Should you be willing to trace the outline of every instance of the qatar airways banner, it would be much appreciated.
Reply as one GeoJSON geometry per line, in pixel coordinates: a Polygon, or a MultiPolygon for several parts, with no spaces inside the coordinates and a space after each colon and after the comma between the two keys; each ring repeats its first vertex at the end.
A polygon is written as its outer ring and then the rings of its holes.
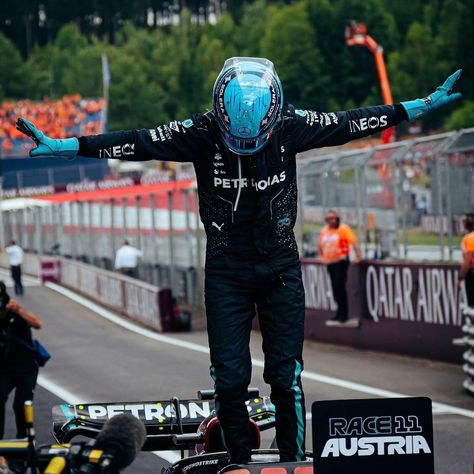
{"type": "Polygon", "coordinates": [[[463,323],[462,308],[466,303],[465,285],[457,286],[458,266],[443,264],[420,264],[384,262],[366,262],[351,266],[346,287],[349,301],[349,317],[359,321],[358,327],[327,327],[324,322],[333,315],[337,307],[333,297],[329,277],[326,266],[316,261],[304,260],[302,265],[305,290],[307,315],[306,332],[308,337],[325,342],[347,344],[361,348],[380,350],[455,362],[461,362],[462,349],[453,345],[453,339],[461,337],[461,328],[463,323]]]}

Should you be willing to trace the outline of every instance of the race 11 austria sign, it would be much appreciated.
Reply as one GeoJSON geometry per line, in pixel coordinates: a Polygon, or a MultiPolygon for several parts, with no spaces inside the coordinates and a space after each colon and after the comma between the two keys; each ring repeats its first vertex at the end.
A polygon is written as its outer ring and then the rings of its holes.
{"type": "Polygon", "coordinates": [[[321,401],[312,404],[312,417],[314,472],[320,474],[345,474],[349,473],[378,474],[398,474],[403,473],[434,474],[432,412],[431,399],[415,398],[374,399],[321,401]]]}

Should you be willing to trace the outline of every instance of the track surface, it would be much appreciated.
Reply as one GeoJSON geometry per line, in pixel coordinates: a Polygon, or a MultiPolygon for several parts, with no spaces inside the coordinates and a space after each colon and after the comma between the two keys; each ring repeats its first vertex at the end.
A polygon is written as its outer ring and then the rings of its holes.
{"type": "MultiPolygon", "coordinates": [[[[194,397],[197,389],[211,387],[208,356],[204,351],[207,341],[206,333],[200,332],[171,336],[171,340],[187,341],[198,345],[196,350],[154,340],[132,332],[105,319],[89,309],[47,288],[37,286],[31,280],[21,301],[26,307],[35,311],[43,319],[44,329],[36,335],[54,356],[41,373],[41,380],[36,392],[36,425],[40,442],[52,442],[50,407],[69,395],[83,401],[130,401],[162,398],[167,399],[174,395],[184,398],[194,397]],[[54,394],[42,387],[52,382],[64,390],[54,394]]],[[[428,396],[437,402],[464,409],[464,414],[453,414],[453,409],[438,409],[434,415],[436,474],[455,474],[472,473],[474,446],[474,400],[461,390],[463,375],[459,366],[318,344],[310,342],[305,345],[305,369],[308,376],[304,381],[308,413],[314,400],[353,398],[372,398],[370,387],[411,395],[428,396]],[[348,386],[346,381],[362,384],[357,390],[348,386]],[[321,376],[334,377],[321,383],[321,376]]],[[[159,473],[167,461],[151,453],[142,453],[127,471],[137,473],[159,473]]],[[[252,385],[257,386],[265,393],[262,370],[258,363],[254,366],[252,385]]],[[[252,336],[252,355],[257,359],[263,359],[259,334],[252,336]]],[[[8,407],[6,438],[14,435],[11,412],[8,407]]],[[[311,434],[308,428],[307,446],[311,447],[311,434]]],[[[8,280],[5,273],[0,270],[0,278],[8,280]]],[[[264,442],[270,443],[270,436],[265,436],[264,442]]]]}

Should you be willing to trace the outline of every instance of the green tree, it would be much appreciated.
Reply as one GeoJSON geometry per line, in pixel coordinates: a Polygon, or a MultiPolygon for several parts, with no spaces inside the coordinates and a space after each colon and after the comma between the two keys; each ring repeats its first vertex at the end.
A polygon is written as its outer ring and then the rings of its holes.
{"type": "Polygon", "coordinates": [[[43,47],[36,46],[29,57],[24,66],[25,76],[25,96],[34,100],[41,100],[46,96],[51,96],[52,94],[53,81],[52,70],[52,63],[51,59],[53,54],[53,45],[47,45],[43,47]]]}
{"type": "Polygon", "coordinates": [[[463,128],[470,128],[474,127],[474,101],[465,101],[458,109],[454,111],[446,121],[445,128],[448,130],[459,130],[463,128]]]}
{"type": "Polygon", "coordinates": [[[244,6],[242,18],[236,29],[234,37],[238,54],[242,56],[250,56],[257,57],[261,55],[261,43],[267,29],[268,6],[266,0],[258,0],[244,6]]]}
{"type": "Polygon", "coordinates": [[[164,97],[163,91],[158,84],[148,81],[145,73],[138,63],[131,56],[123,55],[119,48],[110,49],[110,64],[112,80],[110,87],[110,102],[109,106],[110,120],[110,129],[115,130],[149,127],[162,122],[165,117],[163,109],[164,97]]]}
{"type": "Polygon", "coordinates": [[[432,32],[429,25],[417,22],[414,22],[409,28],[405,42],[405,46],[401,52],[394,52],[389,57],[389,71],[391,79],[394,96],[396,100],[419,97],[429,92],[435,87],[442,76],[440,73],[437,61],[437,53],[434,47],[434,41],[432,32]]]}
{"type": "Polygon", "coordinates": [[[77,83],[75,72],[79,66],[77,57],[81,50],[87,46],[87,40],[80,32],[76,25],[68,24],[61,28],[55,41],[51,59],[52,83],[53,92],[55,96],[61,96],[68,93],[75,92],[74,88],[77,83]]]}
{"type": "Polygon", "coordinates": [[[8,98],[20,97],[25,94],[24,85],[23,62],[19,52],[13,43],[0,32],[0,98],[2,98],[2,94],[8,98]]]}
{"type": "Polygon", "coordinates": [[[457,87],[463,94],[465,98],[474,99],[474,33],[474,2],[467,0],[444,0],[441,12],[438,25],[437,45],[439,52],[439,61],[442,66],[444,75],[448,74],[459,68],[463,68],[463,75],[457,87]]]}
{"type": "Polygon", "coordinates": [[[325,109],[327,98],[325,91],[327,84],[327,77],[323,65],[323,59],[315,40],[316,34],[310,23],[304,3],[297,3],[292,5],[283,7],[269,7],[268,16],[268,25],[261,44],[261,51],[263,55],[273,61],[282,82],[286,99],[294,104],[308,108],[325,109]]]}

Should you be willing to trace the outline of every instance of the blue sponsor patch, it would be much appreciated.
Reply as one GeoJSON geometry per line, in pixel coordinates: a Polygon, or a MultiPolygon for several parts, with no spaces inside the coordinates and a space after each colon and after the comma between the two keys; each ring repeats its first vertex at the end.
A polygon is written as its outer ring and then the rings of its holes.
{"type": "Polygon", "coordinates": [[[193,122],[192,119],[187,119],[182,122],[182,126],[185,128],[191,128],[189,127],[193,126],[193,122]]]}
{"type": "Polygon", "coordinates": [[[305,110],[300,109],[296,109],[295,112],[298,115],[304,117],[306,117],[307,113],[307,111],[305,110]]]}

